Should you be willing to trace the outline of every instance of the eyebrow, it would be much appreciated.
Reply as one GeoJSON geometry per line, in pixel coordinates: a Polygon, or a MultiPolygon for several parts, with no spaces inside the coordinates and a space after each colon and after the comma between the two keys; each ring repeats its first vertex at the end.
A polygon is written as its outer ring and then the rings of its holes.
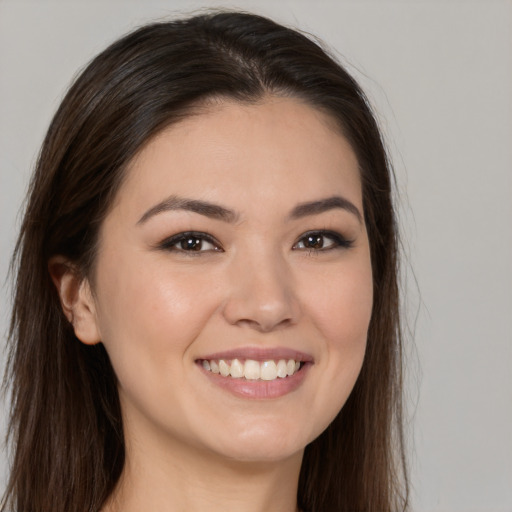
{"type": "MultiPolygon", "coordinates": [[[[162,212],[177,210],[183,210],[193,212],[214,219],[230,223],[234,223],[240,218],[239,214],[234,211],[213,203],[200,200],[189,199],[176,196],[171,196],[147,210],[137,222],[138,225],[145,223],[152,217],[162,212]]],[[[292,210],[288,217],[290,220],[294,220],[339,208],[351,213],[356,216],[360,223],[364,222],[362,216],[358,208],[351,202],[347,199],[340,196],[333,196],[323,199],[309,202],[301,203],[292,210]]]]}
{"type": "Polygon", "coordinates": [[[299,204],[292,211],[289,216],[290,219],[298,219],[307,216],[319,214],[330,210],[340,208],[356,216],[359,222],[363,224],[363,218],[361,213],[357,207],[349,200],[340,196],[333,196],[328,198],[323,199],[299,204]]]}
{"type": "Polygon", "coordinates": [[[136,224],[143,224],[150,218],[160,213],[175,210],[183,210],[193,212],[211,218],[226,222],[233,223],[237,221],[239,216],[236,212],[218,205],[204,201],[184,198],[176,196],[170,196],[170,197],[152,207],[144,213],[136,224]]]}

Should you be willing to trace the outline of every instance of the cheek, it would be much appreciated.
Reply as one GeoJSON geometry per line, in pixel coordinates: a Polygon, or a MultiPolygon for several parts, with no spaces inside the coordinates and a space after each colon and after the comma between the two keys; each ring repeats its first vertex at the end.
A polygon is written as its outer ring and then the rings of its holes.
{"type": "Polygon", "coordinates": [[[330,351],[354,349],[358,352],[364,350],[368,328],[371,316],[373,303],[373,287],[371,267],[368,257],[354,264],[330,273],[317,280],[314,293],[309,300],[311,311],[311,316],[328,342],[327,346],[330,351]]]}
{"type": "Polygon", "coordinates": [[[213,292],[206,294],[208,272],[190,272],[183,268],[171,270],[164,258],[163,262],[143,265],[135,260],[127,263],[108,264],[105,260],[98,281],[102,284],[98,294],[100,316],[99,320],[102,339],[117,377],[123,410],[141,412],[144,416],[161,419],[158,412],[162,409],[162,397],[166,397],[166,402],[170,410],[180,406],[180,396],[175,392],[181,388],[190,360],[187,350],[194,342],[217,307],[218,300],[213,292]]]}
{"type": "Polygon", "coordinates": [[[302,287],[303,293],[308,290],[302,304],[307,307],[306,316],[310,322],[308,331],[316,346],[318,360],[311,370],[311,377],[317,384],[309,398],[311,405],[308,414],[316,419],[310,425],[309,439],[314,439],[332,422],[346,402],[358,377],[364,358],[369,324],[372,312],[373,298],[373,287],[371,265],[368,255],[359,253],[353,257],[335,265],[325,272],[310,272],[302,287]]]}
{"type": "Polygon", "coordinates": [[[102,284],[98,294],[99,310],[98,320],[102,339],[112,360],[114,367],[128,364],[140,366],[145,363],[160,366],[175,364],[180,360],[179,356],[183,354],[196,337],[216,306],[215,298],[212,293],[204,294],[207,284],[206,273],[188,271],[184,268],[172,271],[164,258],[161,263],[149,265],[136,265],[137,261],[129,262],[118,261],[115,265],[106,263],[99,271],[98,281],[102,284]]]}
{"type": "Polygon", "coordinates": [[[368,329],[372,313],[373,299],[373,286],[371,266],[369,256],[359,258],[354,258],[350,265],[345,265],[324,278],[322,287],[317,287],[317,293],[310,299],[311,314],[316,330],[323,336],[322,371],[326,378],[323,382],[324,387],[322,395],[327,400],[332,400],[328,407],[335,416],[348,397],[359,374],[365,354],[368,329]]]}

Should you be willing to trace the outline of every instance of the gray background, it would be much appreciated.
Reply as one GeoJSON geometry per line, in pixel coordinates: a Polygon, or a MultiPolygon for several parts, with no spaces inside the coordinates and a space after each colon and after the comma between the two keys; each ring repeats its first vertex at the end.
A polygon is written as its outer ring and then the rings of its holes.
{"type": "MultiPolygon", "coordinates": [[[[415,338],[409,337],[408,401],[413,510],[419,512],[512,511],[512,16],[512,1],[463,1],[241,1],[226,2],[188,1],[46,1],[0,0],[0,279],[5,277],[19,219],[19,210],[33,163],[51,116],[72,77],[96,53],[121,34],[145,21],[204,6],[239,7],[265,14],[315,34],[336,49],[367,90],[375,106],[395,162],[407,264],[404,275],[408,319],[415,338]]],[[[4,286],[0,294],[0,333],[6,332],[9,306],[9,288],[4,286]]],[[[4,486],[7,464],[5,451],[0,452],[0,491],[4,486]]],[[[0,434],[5,431],[6,405],[0,406],[0,434]]],[[[4,366],[5,356],[0,356],[0,367],[4,366]]]]}

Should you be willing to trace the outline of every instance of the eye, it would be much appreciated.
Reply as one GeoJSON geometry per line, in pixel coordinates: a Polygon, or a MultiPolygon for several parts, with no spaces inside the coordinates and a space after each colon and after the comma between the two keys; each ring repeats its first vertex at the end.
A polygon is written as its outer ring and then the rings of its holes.
{"type": "Polygon", "coordinates": [[[304,234],[293,247],[294,250],[322,251],[339,248],[348,248],[352,246],[353,242],[347,239],[339,233],[328,231],[313,231],[304,234]]]}
{"type": "Polygon", "coordinates": [[[219,244],[208,234],[199,232],[185,232],[174,235],[164,241],[158,246],[161,248],[167,250],[179,252],[194,253],[217,251],[222,251],[219,244]]]}

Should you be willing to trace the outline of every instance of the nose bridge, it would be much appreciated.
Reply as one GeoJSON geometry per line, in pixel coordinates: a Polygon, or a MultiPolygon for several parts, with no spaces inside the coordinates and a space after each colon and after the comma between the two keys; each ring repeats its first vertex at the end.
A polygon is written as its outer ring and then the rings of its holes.
{"type": "Polygon", "coordinates": [[[231,324],[247,325],[264,332],[296,322],[300,314],[299,304],[297,299],[293,273],[286,259],[280,251],[267,245],[262,248],[261,244],[257,249],[240,251],[230,265],[228,294],[224,308],[224,315],[231,324]]]}

